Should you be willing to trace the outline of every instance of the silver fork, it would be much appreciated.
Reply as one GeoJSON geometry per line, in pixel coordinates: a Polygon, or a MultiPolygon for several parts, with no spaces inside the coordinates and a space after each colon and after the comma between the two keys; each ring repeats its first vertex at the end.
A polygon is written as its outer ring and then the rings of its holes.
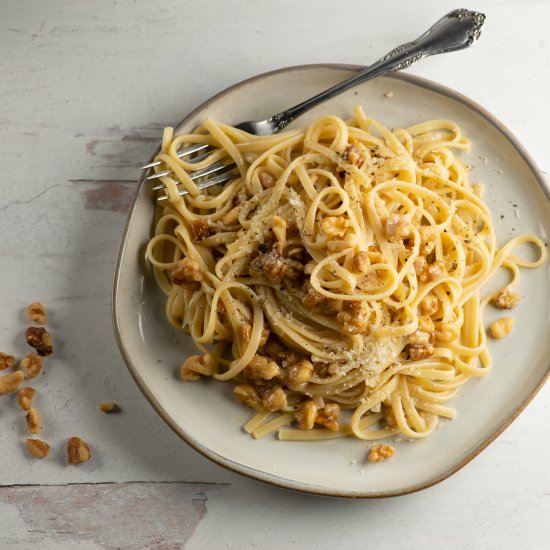
{"type": "MultiPolygon", "coordinates": [[[[276,134],[296,118],[317,105],[361,83],[381,75],[406,68],[422,58],[437,54],[461,50],[470,46],[479,38],[485,18],[484,14],[463,9],[458,9],[450,12],[440,19],[416,40],[398,46],[373,64],[353,76],[289,109],[262,121],[247,121],[234,126],[256,136],[276,134]]],[[[208,179],[198,182],[198,188],[203,189],[226,182],[240,175],[234,163],[220,161],[190,174],[192,180],[208,179]]],[[[197,144],[180,150],[176,155],[180,158],[189,157],[188,162],[197,163],[209,156],[215,148],[205,144],[197,144]]],[[[170,175],[172,171],[166,170],[149,175],[146,179],[151,180],[170,175]]],[[[148,169],[161,164],[161,161],[154,161],[141,168],[148,169]]],[[[161,184],[152,188],[156,191],[162,190],[165,186],[161,184]]],[[[168,198],[165,194],[158,197],[159,202],[168,198]]],[[[181,189],[178,194],[183,195],[187,194],[187,190],[181,189]]]]}

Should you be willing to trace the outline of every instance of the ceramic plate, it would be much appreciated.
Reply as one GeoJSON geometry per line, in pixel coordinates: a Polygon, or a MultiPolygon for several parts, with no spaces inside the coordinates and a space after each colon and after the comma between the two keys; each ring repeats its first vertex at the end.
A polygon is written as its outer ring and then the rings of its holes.
{"type": "MultiPolygon", "coordinates": [[[[257,441],[242,431],[242,425],[250,416],[250,411],[238,404],[232,395],[232,385],[211,380],[185,384],[176,377],[177,366],[195,349],[189,336],[174,333],[163,315],[165,302],[144,259],[144,249],[151,234],[154,206],[150,183],[141,180],[133,202],[122,241],[116,272],[113,302],[115,331],[120,349],[130,371],[146,398],[174,431],[204,456],[227,468],[265,482],[305,492],[352,497],[373,497],[405,494],[438,483],[465,465],[501,433],[528,403],[549,375],[550,277],[548,267],[523,271],[519,290],[525,298],[512,314],[516,321],[514,332],[505,340],[489,343],[495,366],[488,377],[470,381],[450,403],[459,411],[456,420],[443,423],[439,429],[427,438],[413,442],[397,441],[395,457],[380,464],[367,463],[367,443],[349,438],[324,442],[281,442],[272,435],[257,441]]],[[[522,232],[534,232],[545,240],[550,232],[550,202],[539,170],[508,130],[487,112],[462,95],[426,80],[403,73],[365,83],[322,105],[296,121],[293,126],[304,126],[323,113],[349,117],[352,107],[362,103],[366,113],[389,127],[405,127],[431,118],[449,118],[459,123],[472,142],[472,153],[464,158],[473,166],[472,180],[486,183],[486,200],[492,211],[499,244],[522,232]]],[[[358,67],[334,65],[299,66],[262,75],[229,88],[188,115],[178,127],[179,132],[189,132],[208,116],[227,123],[266,118],[350,76],[358,67]]],[[[488,311],[486,323],[499,313],[488,311]]]]}

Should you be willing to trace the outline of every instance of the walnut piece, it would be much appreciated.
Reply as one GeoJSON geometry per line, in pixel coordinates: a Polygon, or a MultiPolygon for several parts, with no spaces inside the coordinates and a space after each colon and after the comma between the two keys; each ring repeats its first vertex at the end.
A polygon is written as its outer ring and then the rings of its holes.
{"type": "Polygon", "coordinates": [[[281,386],[275,386],[274,388],[270,389],[263,394],[262,399],[262,404],[267,411],[274,412],[282,409],[287,406],[287,397],[284,391],[281,386]]]}
{"type": "Polygon", "coordinates": [[[425,257],[420,256],[414,261],[414,266],[415,272],[420,282],[429,282],[434,281],[440,278],[444,275],[445,270],[445,266],[444,262],[440,261],[436,261],[432,263],[428,263],[425,257]]]}
{"type": "Polygon", "coordinates": [[[256,354],[251,361],[245,368],[243,372],[247,377],[254,379],[270,380],[279,375],[280,373],[280,369],[278,365],[268,357],[256,354]]]}
{"type": "Polygon", "coordinates": [[[370,265],[370,261],[368,252],[364,251],[358,251],[354,256],[352,262],[352,267],[353,271],[360,273],[365,273],[368,269],[370,265]]]}
{"type": "Polygon", "coordinates": [[[33,302],[28,306],[26,311],[28,318],[32,321],[41,325],[45,324],[47,320],[46,312],[45,308],[43,304],[39,302],[33,302]]]}
{"type": "Polygon", "coordinates": [[[364,163],[365,159],[363,153],[359,147],[353,143],[349,143],[342,154],[342,158],[347,161],[351,164],[358,167],[364,163]]]}
{"type": "Polygon", "coordinates": [[[331,239],[337,237],[341,238],[345,236],[347,230],[350,224],[350,220],[343,216],[335,217],[337,216],[330,216],[323,219],[320,223],[320,230],[326,237],[331,239]]]}
{"type": "Polygon", "coordinates": [[[3,370],[14,367],[16,361],[14,356],[6,354],[7,353],[0,352],[0,370],[3,370]]]}
{"type": "Polygon", "coordinates": [[[394,214],[388,217],[385,222],[385,231],[390,240],[396,241],[404,238],[405,237],[409,236],[412,230],[409,220],[405,216],[394,214]]]}
{"type": "Polygon", "coordinates": [[[207,354],[202,356],[196,355],[190,356],[180,367],[180,377],[182,380],[193,381],[198,380],[201,375],[208,376],[212,375],[215,364],[215,360],[211,354],[207,354]]]}
{"type": "Polygon", "coordinates": [[[37,353],[41,356],[49,356],[53,351],[51,335],[42,327],[28,327],[25,333],[26,341],[31,347],[35,348],[37,353]]]}
{"type": "Polygon", "coordinates": [[[262,275],[266,275],[270,282],[276,284],[280,283],[287,273],[288,269],[288,265],[281,259],[280,254],[277,250],[274,250],[269,252],[262,254],[257,257],[250,263],[249,270],[250,274],[255,277],[262,277],[262,275]]]}
{"type": "Polygon", "coordinates": [[[80,438],[74,436],[69,438],[67,448],[68,464],[79,464],[88,461],[91,457],[91,453],[88,444],[80,438]]]}
{"type": "Polygon", "coordinates": [[[270,333],[269,329],[262,329],[262,332],[259,344],[260,347],[264,346],[267,342],[269,338],[270,334],[270,333]]]}
{"type": "Polygon", "coordinates": [[[395,449],[392,445],[381,444],[371,447],[368,457],[369,462],[378,462],[383,461],[391,457],[395,454],[395,449]]]}
{"type": "Polygon", "coordinates": [[[430,316],[435,314],[439,309],[440,303],[438,298],[433,294],[429,293],[421,300],[418,306],[419,312],[421,315],[430,316]]]}
{"type": "Polygon", "coordinates": [[[36,408],[31,408],[28,412],[26,416],[27,425],[29,433],[34,434],[38,434],[42,428],[40,414],[36,408]]]}
{"type": "Polygon", "coordinates": [[[315,419],[315,423],[319,424],[324,426],[330,430],[335,431],[339,431],[339,424],[338,424],[340,413],[340,408],[338,404],[334,403],[327,403],[323,408],[319,410],[317,414],[315,419]]]}
{"type": "Polygon", "coordinates": [[[242,384],[235,387],[233,391],[238,400],[244,405],[254,410],[259,413],[265,411],[260,398],[257,391],[252,385],[246,384],[242,384]]]}
{"type": "Polygon", "coordinates": [[[343,304],[343,310],[337,316],[337,320],[344,334],[353,335],[363,334],[369,331],[369,324],[366,312],[368,305],[363,301],[352,301],[346,300],[343,304]]]}
{"type": "Polygon", "coordinates": [[[200,267],[198,262],[189,258],[184,258],[177,263],[172,273],[172,282],[176,285],[182,285],[189,282],[196,282],[200,281],[202,277],[200,267]]]}
{"type": "Polygon", "coordinates": [[[409,353],[410,359],[415,360],[424,359],[433,355],[434,351],[435,333],[435,329],[434,324],[430,317],[424,316],[418,317],[418,329],[413,333],[408,335],[409,353]]]}
{"type": "Polygon", "coordinates": [[[101,402],[97,405],[99,410],[105,413],[116,413],[121,412],[121,408],[115,403],[113,402],[101,402]]]}
{"type": "Polygon", "coordinates": [[[332,299],[324,296],[313,288],[308,281],[305,285],[305,289],[308,293],[302,298],[302,303],[309,309],[316,308],[321,314],[330,315],[339,312],[342,308],[343,304],[342,300],[332,299]]]}
{"type": "Polygon", "coordinates": [[[18,396],[18,403],[24,411],[29,411],[32,405],[32,401],[36,393],[35,389],[31,387],[25,387],[20,390],[18,396]]]}
{"type": "Polygon", "coordinates": [[[252,326],[248,323],[244,323],[240,328],[240,334],[243,344],[247,345],[250,341],[251,334],[252,330],[252,326]]]}
{"type": "Polygon", "coordinates": [[[311,378],[313,374],[313,365],[310,361],[306,360],[301,360],[295,364],[290,367],[288,371],[288,380],[293,384],[300,385],[308,382],[311,378]]]}
{"type": "Polygon", "coordinates": [[[300,403],[298,410],[295,414],[295,417],[298,422],[300,428],[304,430],[309,430],[313,428],[315,423],[316,415],[317,417],[318,408],[314,401],[309,400],[304,402],[300,403]]]}
{"type": "Polygon", "coordinates": [[[47,457],[50,453],[50,446],[45,442],[38,439],[32,439],[28,438],[26,444],[27,450],[31,456],[40,459],[47,457]]]}
{"type": "Polygon", "coordinates": [[[42,358],[36,352],[32,352],[25,357],[21,361],[21,367],[25,374],[27,378],[32,379],[38,376],[42,368],[42,358]]]}
{"type": "Polygon", "coordinates": [[[195,241],[201,241],[213,235],[215,232],[214,228],[210,227],[205,221],[201,220],[196,220],[192,222],[191,227],[193,235],[195,241]]]}
{"type": "Polygon", "coordinates": [[[501,339],[508,335],[512,330],[514,322],[514,319],[510,317],[504,317],[492,323],[489,328],[494,339],[501,339]]]}
{"type": "Polygon", "coordinates": [[[25,377],[23,371],[17,371],[0,377],[0,396],[17,390],[23,381],[25,377]]]}
{"type": "Polygon", "coordinates": [[[519,303],[521,296],[507,287],[497,293],[493,299],[494,303],[498,308],[503,309],[512,309],[516,307],[519,303]]]}

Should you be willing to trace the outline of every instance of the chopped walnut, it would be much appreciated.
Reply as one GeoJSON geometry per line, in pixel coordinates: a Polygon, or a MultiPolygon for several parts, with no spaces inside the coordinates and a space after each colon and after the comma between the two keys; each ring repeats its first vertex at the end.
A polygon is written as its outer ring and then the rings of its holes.
{"type": "Polygon", "coordinates": [[[364,251],[358,251],[354,256],[352,262],[352,267],[353,271],[360,273],[365,273],[368,269],[370,265],[370,261],[368,252],[364,251]]]}
{"type": "Polygon", "coordinates": [[[323,314],[331,314],[336,313],[342,309],[343,301],[329,298],[324,296],[313,288],[308,281],[305,286],[307,293],[302,300],[302,302],[307,308],[311,309],[315,308],[323,314]]]}
{"type": "Polygon", "coordinates": [[[444,262],[440,261],[436,261],[432,263],[428,263],[424,257],[420,256],[414,261],[414,266],[415,272],[421,282],[427,282],[434,281],[440,278],[444,275],[445,270],[445,266],[444,262]]]}
{"type": "Polygon", "coordinates": [[[326,378],[331,375],[330,370],[330,364],[325,362],[317,362],[313,364],[313,374],[315,377],[322,378],[326,378]]]}
{"type": "Polygon", "coordinates": [[[272,227],[275,237],[279,243],[283,244],[286,242],[286,238],[287,224],[286,220],[278,216],[274,216],[272,222],[272,227]]]}
{"type": "Polygon", "coordinates": [[[244,323],[240,328],[240,333],[241,339],[243,344],[247,345],[250,341],[252,329],[252,326],[248,323],[244,323]]]}
{"type": "Polygon", "coordinates": [[[460,332],[460,328],[452,323],[443,322],[439,322],[436,326],[435,335],[436,340],[442,342],[450,342],[458,339],[460,332]]]}
{"type": "Polygon", "coordinates": [[[237,222],[239,217],[240,212],[242,208],[242,206],[241,205],[237,205],[225,214],[222,218],[222,223],[229,226],[237,222]]]}
{"type": "Polygon", "coordinates": [[[202,276],[199,264],[197,261],[189,258],[184,258],[178,262],[172,272],[172,282],[176,285],[182,285],[188,282],[196,282],[200,281],[202,276]]]}
{"type": "Polygon", "coordinates": [[[248,365],[244,368],[244,374],[248,377],[254,379],[270,380],[279,375],[280,373],[280,369],[278,365],[268,357],[263,356],[256,354],[248,365]]]}
{"type": "Polygon", "coordinates": [[[18,396],[18,402],[22,409],[26,411],[29,411],[32,405],[32,401],[36,393],[35,389],[31,387],[25,387],[20,390],[18,396]]]}
{"type": "Polygon", "coordinates": [[[313,374],[313,365],[310,361],[306,360],[301,360],[295,364],[290,367],[288,371],[288,380],[293,384],[300,385],[308,382],[311,378],[313,374]]]}
{"type": "Polygon", "coordinates": [[[339,431],[339,424],[338,424],[340,413],[340,408],[338,404],[334,403],[327,403],[323,408],[319,410],[315,419],[315,423],[319,424],[324,426],[330,430],[335,431],[339,431]]]}
{"type": "Polygon", "coordinates": [[[36,377],[40,372],[42,368],[42,358],[36,352],[32,352],[25,357],[21,361],[21,367],[25,374],[27,378],[32,379],[36,377]]]}
{"type": "Polygon", "coordinates": [[[274,412],[282,409],[287,406],[287,397],[284,391],[281,386],[277,386],[273,388],[266,391],[262,397],[262,403],[264,407],[267,411],[274,412]]]}
{"type": "Polygon", "coordinates": [[[268,356],[276,360],[281,358],[281,352],[285,349],[278,339],[275,337],[269,337],[267,341],[264,345],[263,352],[268,356]]]}
{"type": "Polygon", "coordinates": [[[440,304],[439,299],[433,294],[429,293],[421,300],[418,306],[419,311],[421,315],[431,316],[435,314],[439,310],[440,304]]]}
{"type": "Polygon", "coordinates": [[[507,287],[498,292],[493,299],[494,303],[498,308],[503,309],[512,309],[516,307],[519,303],[521,296],[513,291],[507,287]]]}
{"type": "Polygon", "coordinates": [[[369,462],[379,462],[387,459],[391,457],[395,454],[395,449],[392,445],[381,444],[371,447],[368,457],[369,462]]]}
{"type": "Polygon", "coordinates": [[[2,395],[16,391],[24,380],[24,373],[21,371],[17,371],[6,375],[0,376],[0,395],[2,395]]]}
{"type": "Polygon", "coordinates": [[[14,356],[6,354],[7,353],[0,352],[0,370],[3,370],[14,367],[16,361],[14,356]]]}
{"type": "Polygon", "coordinates": [[[259,175],[259,179],[262,186],[267,189],[275,186],[276,182],[277,181],[275,177],[268,172],[266,171],[262,171],[259,175]]]}
{"type": "Polygon", "coordinates": [[[182,380],[193,381],[198,380],[201,375],[208,376],[212,375],[215,364],[215,360],[211,354],[207,354],[202,356],[196,355],[190,356],[180,367],[180,377],[182,380]]]}
{"type": "Polygon", "coordinates": [[[388,217],[385,222],[385,231],[390,240],[397,240],[401,239],[410,235],[412,229],[409,220],[404,216],[395,214],[388,217]]]}
{"type": "Polygon", "coordinates": [[[46,312],[45,308],[43,304],[39,302],[33,302],[28,306],[26,311],[28,318],[32,321],[41,325],[45,324],[47,319],[46,312]]]}
{"type": "Polygon", "coordinates": [[[257,412],[266,412],[263,406],[260,398],[256,390],[252,385],[246,384],[241,385],[237,385],[234,389],[234,393],[239,401],[244,405],[251,408],[257,412]]]}
{"type": "Polygon", "coordinates": [[[301,429],[306,430],[310,430],[314,427],[316,416],[317,416],[318,408],[314,401],[309,400],[304,402],[300,403],[298,410],[295,414],[295,417],[301,429]]]}
{"type": "Polygon", "coordinates": [[[325,236],[329,238],[340,237],[344,237],[348,228],[350,224],[350,220],[343,216],[336,217],[334,216],[330,216],[323,219],[320,223],[320,230],[325,236]]]}
{"type": "Polygon", "coordinates": [[[370,250],[370,246],[369,248],[368,254],[370,261],[371,264],[383,263],[387,262],[385,257],[380,251],[376,250],[370,250]]]}
{"type": "Polygon", "coordinates": [[[38,439],[32,439],[28,438],[26,444],[27,450],[31,456],[41,459],[47,457],[50,453],[50,446],[45,442],[38,439]]]}
{"type": "Polygon", "coordinates": [[[489,328],[494,339],[501,339],[508,335],[512,331],[514,319],[510,317],[504,317],[492,323],[489,328]]]}
{"type": "Polygon", "coordinates": [[[38,434],[42,428],[40,414],[36,408],[31,408],[28,412],[26,416],[27,425],[28,429],[31,434],[38,434]]]}
{"type": "Polygon", "coordinates": [[[101,412],[110,413],[116,413],[121,412],[121,408],[115,403],[113,402],[101,402],[97,404],[98,408],[101,412]]]}
{"type": "Polygon", "coordinates": [[[438,232],[436,228],[429,226],[424,226],[420,228],[420,239],[419,254],[422,256],[427,256],[432,253],[435,248],[437,241],[438,236],[438,232]]]}
{"type": "Polygon", "coordinates": [[[337,316],[337,320],[343,332],[349,335],[365,334],[369,329],[369,323],[366,314],[367,303],[363,301],[350,301],[346,300],[343,304],[343,310],[337,316]]]}
{"type": "Polygon", "coordinates": [[[277,284],[281,282],[288,270],[288,266],[281,258],[279,253],[275,250],[260,255],[253,260],[250,264],[249,271],[252,276],[259,277],[266,275],[271,282],[277,284]]]}
{"type": "Polygon", "coordinates": [[[365,158],[362,151],[358,146],[353,143],[349,143],[342,154],[342,158],[347,161],[351,164],[355,166],[359,167],[365,162],[365,158]]]}
{"type": "Polygon", "coordinates": [[[418,360],[427,358],[433,355],[434,351],[435,333],[435,328],[433,322],[430,317],[424,316],[418,317],[418,327],[416,331],[408,336],[409,352],[409,357],[413,360],[418,360]]]}
{"type": "Polygon", "coordinates": [[[80,438],[72,436],[74,437],[69,438],[67,446],[68,463],[73,465],[82,463],[88,461],[91,457],[91,453],[88,444],[80,438]]]}
{"type": "Polygon", "coordinates": [[[51,337],[47,331],[42,327],[29,327],[26,331],[25,335],[27,343],[32,347],[36,349],[37,353],[42,356],[46,356],[51,354],[53,350],[52,345],[52,341],[51,337]]]}
{"type": "Polygon", "coordinates": [[[201,241],[211,236],[215,233],[215,229],[209,226],[205,221],[201,220],[196,220],[192,222],[191,227],[193,235],[195,241],[201,241]]]}

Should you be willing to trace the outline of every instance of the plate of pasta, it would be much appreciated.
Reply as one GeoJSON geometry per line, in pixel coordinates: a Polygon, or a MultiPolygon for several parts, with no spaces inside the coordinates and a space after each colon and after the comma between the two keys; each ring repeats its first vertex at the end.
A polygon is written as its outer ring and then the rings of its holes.
{"type": "Polygon", "coordinates": [[[395,496],[425,488],[458,471],[500,434],[528,403],[548,376],[550,289],[546,239],[550,231],[550,201],[542,176],[527,153],[505,127],[474,102],[438,84],[405,74],[375,79],[322,104],[275,136],[253,136],[230,125],[242,120],[261,119],[349,76],[358,67],[316,64],[275,71],[238,84],[203,104],[174,128],[166,128],[156,157],[166,200],[158,201],[149,181],[142,177],[131,208],[118,259],[113,296],[115,333],[121,352],[140,389],[166,422],[196,450],[221,465],[248,476],[283,487],[318,494],[357,497],[395,496]],[[235,177],[223,184],[201,190],[199,172],[218,161],[235,167],[235,177]],[[177,151],[198,143],[204,150],[193,158],[178,158],[177,151]]]}

